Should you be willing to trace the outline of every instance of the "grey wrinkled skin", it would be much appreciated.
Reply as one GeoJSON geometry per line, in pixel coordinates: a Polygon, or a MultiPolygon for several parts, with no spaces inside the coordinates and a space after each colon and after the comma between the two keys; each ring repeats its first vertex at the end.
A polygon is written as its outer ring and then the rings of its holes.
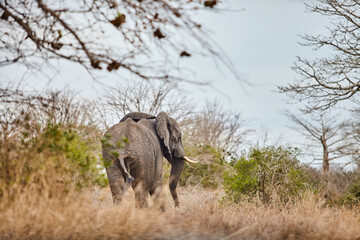
{"type": "MultiPolygon", "coordinates": [[[[103,156],[104,162],[112,163],[106,169],[113,198],[114,204],[120,203],[123,195],[130,186],[134,189],[136,202],[137,207],[146,207],[146,200],[149,193],[152,196],[155,202],[159,199],[159,195],[162,189],[162,182],[163,156],[171,163],[171,170],[169,184],[171,193],[176,206],[179,206],[179,202],[176,189],[178,181],[184,165],[184,158],[185,154],[181,138],[181,131],[176,121],[163,112],[159,113],[156,117],[149,114],[135,112],[130,113],[123,117],[120,122],[109,129],[104,135],[110,144],[103,145],[103,156]],[[119,146],[119,142],[123,142],[124,137],[126,140],[123,146],[119,146]],[[114,150],[118,153],[114,155],[114,150]]],[[[163,204],[161,204],[161,210],[165,209],[163,204]]]]}

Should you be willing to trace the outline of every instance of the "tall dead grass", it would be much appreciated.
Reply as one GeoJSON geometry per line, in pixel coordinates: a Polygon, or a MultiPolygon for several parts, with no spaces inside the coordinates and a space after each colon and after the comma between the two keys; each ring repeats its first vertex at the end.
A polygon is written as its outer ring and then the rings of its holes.
{"type": "Polygon", "coordinates": [[[243,202],[239,205],[220,202],[223,193],[218,190],[213,191],[201,189],[187,188],[180,188],[181,208],[174,208],[170,193],[165,194],[165,199],[167,206],[167,211],[163,214],[154,207],[143,209],[136,209],[130,191],[121,206],[113,206],[109,189],[94,188],[93,190],[87,190],[79,194],[69,194],[67,198],[60,199],[35,195],[30,192],[25,192],[9,207],[0,213],[0,239],[7,239],[360,239],[360,216],[359,209],[333,208],[327,207],[323,200],[310,193],[294,203],[280,206],[276,204],[265,206],[259,201],[249,202],[243,202]]]}

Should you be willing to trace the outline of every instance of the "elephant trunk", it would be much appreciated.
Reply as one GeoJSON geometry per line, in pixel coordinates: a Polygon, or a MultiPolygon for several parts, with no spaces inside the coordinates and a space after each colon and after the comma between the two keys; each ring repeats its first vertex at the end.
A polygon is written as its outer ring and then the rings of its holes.
{"type": "Polygon", "coordinates": [[[183,159],[174,159],[174,160],[171,165],[172,165],[169,182],[170,191],[173,199],[175,203],[175,207],[178,207],[179,205],[179,201],[177,193],[177,186],[181,172],[182,172],[184,166],[184,162],[183,159]]]}

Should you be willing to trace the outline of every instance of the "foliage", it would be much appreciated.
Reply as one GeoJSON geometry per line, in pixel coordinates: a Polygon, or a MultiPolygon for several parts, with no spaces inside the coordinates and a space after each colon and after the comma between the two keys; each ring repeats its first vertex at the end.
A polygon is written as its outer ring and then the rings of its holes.
{"type": "Polygon", "coordinates": [[[94,129],[74,129],[63,126],[60,124],[53,124],[49,123],[43,129],[38,126],[36,135],[25,130],[22,134],[15,138],[11,139],[2,139],[0,142],[1,151],[0,172],[0,196],[7,196],[9,200],[15,197],[18,192],[25,188],[35,188],[36,192],[52,195],[59,193],[60,195],[71,190],[79,190],[94,185],[105,186],[107,181],[100,158],[98,154],[100,147],[97,139],[91,136],[81,135],[94,129]]]}
{"type": "Polygon", "coordinates": [[[180,177],[180,185],[184,186],[189,185],[194,186],[201,185],[202,187],[215,189],[221,185],[223,181],[222,175],[225,170],[230,166],[225,160],[222,149],[217,149],[211,146],[207,145],[198,145],[196,146],[191,146],[186,148],[186,151],[190,157],[199,160],[199,163],[195,164],[186,164],[180,177]]]}
{"type": "Polygon", "coordinates": [[[350,192],[355,199],[356,202],[359,203],[360,203],[360,179],[357,180],[357,181],[352,184],[350,188],[350,192]]]}
{"type": "Polygon", "coordinates": [[[224,173],[224,187],[228,197],[236,202],[240,201],[243,198],[249,198],[259,196],[264,203],[268,203],[274,200],[279,200],[282,202],[287,202],[291,196],[296,196],[304,190],[308,188],[307,180],[307,176],[297,157],[301,154],[297,148],[287,147],[271,147],[260,148],[252,148],[249,153],[245,153],[236,161],[232,163],[232,169],[224,173]]]}
{"type": "Polygon", "coordinates": [[[339,195],[338,198],[334,199],[333,204],[345,205],[350,207],[355,206],[359,206],[360,202],[360,174],[359,170],[354,170],[356,171],[346,172],[341,172],[339,175],[341,174],[340,179],[337,181],[342,183],[340,186],[342,187],[339,195]]]}
{"type": "Polygon", "coordinates": [[[360,204],[360,182],[355,182],[351,187],[340,199],[338,202],[339,204],[349,206],[356,206],[360,204]]]}

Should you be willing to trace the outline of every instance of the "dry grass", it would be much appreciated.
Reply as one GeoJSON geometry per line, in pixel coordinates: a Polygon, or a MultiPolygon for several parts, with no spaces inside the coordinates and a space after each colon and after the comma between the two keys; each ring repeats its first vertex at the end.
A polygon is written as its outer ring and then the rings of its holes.
{"type": "Polygon", "coordinates": [[[222,191],[210,191],[201,189],[181,188],[181,208],[174,209],[170,194],[166,194],[167,211],[161,214],[154,206],[147,209],[134,209],[131,192],[122,205],[117,207],[112,206],[110,192],[106,189],[95,189],[61,200],[35,196],[30,194],[22,194],[11,207],[0,213],[0,239],[221,239],[360,239],[360,216],[359,209],[354,210],[325,207],[322,200],[317,199],[314,195],[305,196],[295,204],[281,207],[275,205],[266,207],[259,203],[251,203],[245,202],[240,205],[218,203],[222,196],[222,191]]]}

